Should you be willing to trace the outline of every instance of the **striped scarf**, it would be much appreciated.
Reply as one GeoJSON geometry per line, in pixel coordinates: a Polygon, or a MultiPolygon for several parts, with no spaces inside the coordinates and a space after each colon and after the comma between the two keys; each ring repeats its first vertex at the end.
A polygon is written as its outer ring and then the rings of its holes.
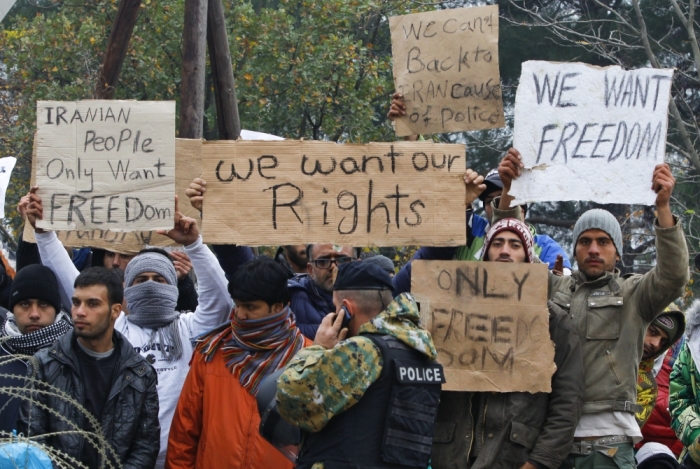
{"type": "Polygon", "coordinates": [[[209,362],[222,344],[223,357],[232,374],[237,375],[242,386],[252,394],[256,395],[260,382],[268,375],[285,366],[304,345],[304,339],[296,324],[291,310],[288,306],[278,314],[259,319],[240,321],[234,316],[230,323],[221,326],[196,340],[196,349],[204,355],[205,361],[209,362]]]}

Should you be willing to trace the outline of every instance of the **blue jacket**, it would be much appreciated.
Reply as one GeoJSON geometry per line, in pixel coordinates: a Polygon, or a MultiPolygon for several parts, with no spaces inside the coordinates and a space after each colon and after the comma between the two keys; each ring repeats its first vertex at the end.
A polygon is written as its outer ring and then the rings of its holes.
{"type": "MultiPolygon", "coordinates": [[[[543,263],[547,263],[552,270],[558,255],[562,255],[564,262],[564,267],[571,269],[571,265],[568,255],[557,242],[547,235],[537,235],[532,228],[535,244],[535,252],[543,263]]],[[[470,246],[479,246],[479,251],[483,244],[483,239],[489,226],[485,218],[478,215],[472,214],[470,218],[468,215],[467,237],[470,246]]],[[[420,247],[411,259],[434,260],[450,260],[454,259],[459,247],[420,247]]],[[[411,284],[411,261],[409,261],[393,279],[395,296],[405,292],[410,292],[411,284]]],[[[467,260],[477,260],[481,257],[472,255],[467,260]]]]}
{"type": "Polygon", "coordinates": [[[303,335],[312,340],[315,338],[316,332],[323,318],[329,313],[335,311],[332,299],[332,294],[324,291],[319,288],[308,274],[298,274],[288,281],[288,287],[290,291],[291,299],[291,308],[295,315],[297,324],[303,335]]]}

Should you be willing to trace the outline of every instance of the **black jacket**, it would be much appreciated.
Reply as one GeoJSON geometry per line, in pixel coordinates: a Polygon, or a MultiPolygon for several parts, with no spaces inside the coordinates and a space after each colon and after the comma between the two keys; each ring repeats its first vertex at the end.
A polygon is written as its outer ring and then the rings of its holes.
{"type": "MultiPolygon", "coordinates": [[[[111,447],[107,449],[110,459],[125,469],[149,469],[154,466],[159,450],[160,427],[158,417],[157,375],[154,369],[140,356],[120,333],[114,331],[120,356],[115,378],[103,411],[101,423],[103,435],[111,447]]],[[[29,363],[28,376],[36,379],[40,383],[33,386],[31,396],[36,403],[26,400],[22,401],[18,427],[28,437],[57,432],[67,432],[45,438],[44,443],[76,459],[80,459],[84,444],[89,444],[81,434],[71,432],[77,429],[87,428],[86,417],[79,407],[58,395],[56,389],[65,393],[82,406],[85,402],[84,387],[77,358],[72,345],[73,333],[64,335],[51,346],[38,352],[29,363]],[[48,388],[41,384],[47,384],[53,387],[49,393],[41,393],[48,388]]]]}
{"type": "Polygon", "coordinates": [[[528,460],[551,469],[558,468],[570,451],[574,435],[582,410],[584,393],[583,382],[584,371],[581,347],[577,331],[571,320],[562,309],[549,301],[549,329],[551,338],[555,345],[555,362],[557,369],[552,378],[552,393],[529,393],[525,392],[497,393],[442,392],[436,424],[432,456],[432,468],[437,469],[504,469],[519,468],[528,460]],[[470,465],[469,454],[474,444],[480,444],[481,448],[475,463],[470,465]],[[482,418],[474,422],[477,401],[481,408],[482,418]]]}

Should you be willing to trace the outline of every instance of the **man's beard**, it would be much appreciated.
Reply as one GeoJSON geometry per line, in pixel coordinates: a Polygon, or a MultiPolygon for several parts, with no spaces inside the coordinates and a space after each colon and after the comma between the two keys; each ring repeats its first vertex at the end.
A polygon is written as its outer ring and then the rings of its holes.
{"type": "Polygon", "coordinates": [[[285,252],[289,262],[293,264],[299,268],[302,269],[306,268],[307,262],[305,255],[301,256],[295,248],[285,248],[285,252]]]}
{"type": "Polygon", "coordinates": [[[105,321],[99,324],[94,328],[90,331],[81,331],[76,328],[74,330],[75,336],[86,339],[98,339],[103,337],[108,332],[110,325],[110,321],[108,316],[105,321]]]}

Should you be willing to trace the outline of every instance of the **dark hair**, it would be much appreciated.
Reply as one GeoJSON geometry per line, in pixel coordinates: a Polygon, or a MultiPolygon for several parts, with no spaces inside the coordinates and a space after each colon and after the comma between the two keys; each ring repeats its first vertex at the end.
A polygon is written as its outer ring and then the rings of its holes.
{"type": "Polygon", "coordinates": [[[266,256],[261,256],[240,267],[233,275],[229,282],[228,290],[234,301],[252,301],[261,300],[271,306],[277,303],[287,304],[290,300],[290,294],[287,285],[288,276],[286,269],[272,259],[266,256]]]}
{"type": "Polygon", "coordinates": [[[100,267],[92,267],[85,270],[79,274],[74,283],[74,288],[81,288],[98,285],[102,285],[107,288],[108,300],[110,306],[114,304],[123,302],[123,284],[118,275],[110,270],[100,267]]]}
{"type": "Polygon", "coordinates": [[[307,244],[306,247],[306,253],[308,261],[310,262],[312,261],[311,252],[313,248],[314,244],[307,244]]]}

